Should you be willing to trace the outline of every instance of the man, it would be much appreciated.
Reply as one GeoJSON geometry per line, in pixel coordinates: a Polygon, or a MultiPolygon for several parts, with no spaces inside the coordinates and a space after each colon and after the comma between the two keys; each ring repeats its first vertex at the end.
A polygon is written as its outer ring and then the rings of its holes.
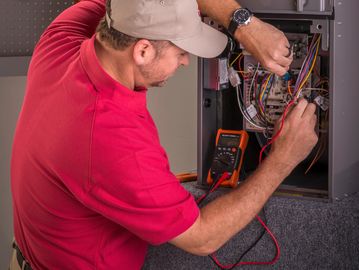
{"type": "MultiPolygon", "coordinates": [[[[226,44],[226,36],[201,23],[195,0],[134,0],[130,1],[116,0],[108,3],[105,19],[100,22],[106,13],[104,0],[80,1],[62,13],[48,28],[42,36],[35,50],[29,70],[26,94],[15,135],[12,160],[12,186],[14,213],[15,249],[11,270],[20,266],[26,269],[138,269],[142,266],[148,243],[157,244],[169,242],[191,253],[205,255],[213,252],[250,222],[276,188],[297,164],[306,157],[316,142],[314,105],[301,100],[287,117],[281,135],[273,146],[270,154],[256,172],[238,189],[218,199],[199,210],[191,195],[183,189],[169,169],[167,157],[159,141],[156,128],[146,107],[146,87],[163,85],[179,66],[189,64],[188,52],[204,57],[213,57],[221,53],[226,44]]],[[[276,37],[283,35],[254,17],[253,22],[236,30],[234,35],[271,68],[281,75],[287,70],[291,60],[285,38],[277,49],[261,51],[265,43],[257,44],[263,30],[271,30],[276,37]]],[[[230,13],[239,7],[235,2],[199,1],[200,10],[228,26],[230,13]]]]}

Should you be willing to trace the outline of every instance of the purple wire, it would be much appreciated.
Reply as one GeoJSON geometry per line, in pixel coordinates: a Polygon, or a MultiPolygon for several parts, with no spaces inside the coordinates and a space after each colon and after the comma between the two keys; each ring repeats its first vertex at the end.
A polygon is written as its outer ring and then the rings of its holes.
{"type": "Polygon", "coordinates": [[[319,37],[319,35],[317,34],[315,34],[309,48],[309,53],[305,59],[304,61],[305,61],[300,73],[296,81],[295,88],[293,95],[296,95],[299,89],[298,88],[302,81],[306,76],[309,70],[309,67],[312,66],[314,57],[316,53],[318,46],[315,46],[316,43],[319,37]]]}

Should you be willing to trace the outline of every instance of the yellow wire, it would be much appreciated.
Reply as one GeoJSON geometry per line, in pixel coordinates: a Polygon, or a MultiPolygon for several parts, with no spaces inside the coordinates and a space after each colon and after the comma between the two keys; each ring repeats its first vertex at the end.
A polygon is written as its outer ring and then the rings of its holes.
{"type": "Polygon", "coordinates": [[[292,98],[291,85],[289,80],[287,83],[287,88],[288,92],[292,98]]]}
{"type": "Polygon", "coordinates": [[[231,62],[229,66],[232,67],[230,66],[234,66],[233,65],[239,58],[242,54],[243,53],[239,53],[237,57],[236,55],[236,58],[231,62]]]}
{"type": "Polygon", "coordinates": [[[262,98],[266,89],[270,79],[272,75],[271,73],[266,80],[265,84],[262,88],[262,90],[259,98],[260,98],[261,101],[262,99],[262,98]]]}
{"type": "MultiPolygon", "coordinates": [[[[314,164],[317,162],[324,152],[325,148],[325,144],[326,136],[325,137],[322,133],[320,139],[320,145],[319,143],[318,149],[315,156],[310,164],[306,170],[305,173],[306,174],[310,171],[314,164]]],[[[329,111],[327,111],[325,115],[325,117],[324,121],[327,122],[328,120],[329,111]]]]}
{"type": "Polygon", "coordinates": [[[316,46],[316,51],[314,59],[312,63],[312,65],[308,73],[298,89],[296,96],[296,98],[298,98],[304,85],[308,79],[315,65],[317,57],[319,50],[319,43],[320,45],[319,40],[321,39],[317,38],[319,39],[315,42],[317,43],[316,46]]]}
{"type": "MultiPolygon", "coordinates": [[[[272,73],[271,73],[266,80],[265,85],[261,88],[264,90],[262,90],[260,95],[259,98],[259,99],[262,104],[261,100],[262,101],[263,96],[268,84],[270,79],[273,75],[272,73]]],[[[263,116],[265,116],[264,111],[263,111],[261,106],[259,106],[261,112],[263,116]]]]}

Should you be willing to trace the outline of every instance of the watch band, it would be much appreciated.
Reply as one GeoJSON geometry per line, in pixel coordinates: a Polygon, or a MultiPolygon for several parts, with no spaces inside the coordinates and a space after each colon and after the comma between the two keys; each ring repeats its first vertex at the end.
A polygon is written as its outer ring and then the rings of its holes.
{"type": "Polygon", "coordinates": [[[230,22],[230,23],[227,30],[228,30],[229,34],[233,37],[234,37],[234,34],[238,26],[237,22],[235,22],[232,18],[230,22]]]}

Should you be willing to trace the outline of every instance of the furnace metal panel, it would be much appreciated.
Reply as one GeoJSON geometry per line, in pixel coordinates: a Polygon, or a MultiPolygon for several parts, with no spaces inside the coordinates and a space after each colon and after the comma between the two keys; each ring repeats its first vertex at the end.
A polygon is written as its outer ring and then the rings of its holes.
{"type": "Polygon", "coordinates": [[[341,1],[335,1],[335,20],[331,22],[331,31],[330,40],[332,49],[331,52],[331,72],[332,82],[331,117],[330,122],[331,126],[330,143],[330,182],[331,192],[333,197],[340,197],[344,194],[351,193],[359,191],[359,127],[358,123],[359,113],[359,88],[358,83],[359,61],[359,54],[358,50],[359,38],[358,32],[359,18],[358,14],[359,8],[359,1],[341,1]]]}

